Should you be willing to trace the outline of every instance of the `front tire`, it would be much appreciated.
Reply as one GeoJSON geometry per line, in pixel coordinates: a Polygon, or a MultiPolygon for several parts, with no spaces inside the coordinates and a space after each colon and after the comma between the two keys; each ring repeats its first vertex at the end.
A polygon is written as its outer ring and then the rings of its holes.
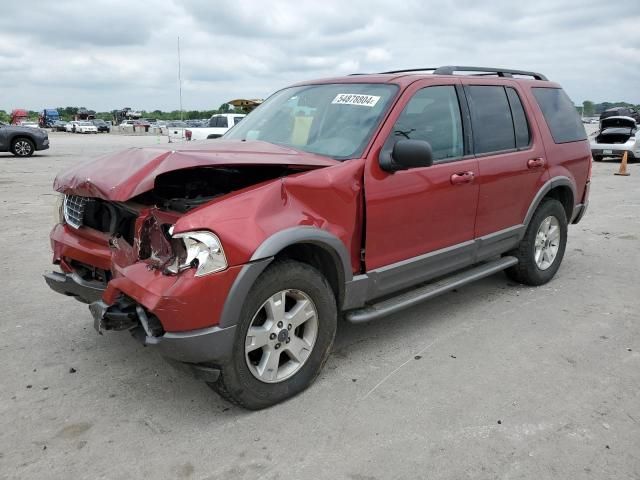
{"type": "Polygon", "coordinates": [[[508,254],[515,256],[518,260],[518,264],[506,270],[507,275],[512,279],[520,283],[535,286],[545,284],[551,280],[559,268],[563,258],[566,246],[568,224],[565,210],[563,206],[558,200],[547,198],[539,205],[530,222],[524,237],[517,248],[508,254]]]}
{"type": "Polygon", "coordinates": [[[219,367],[221,372],[217,382],[208,384],[224,398],[240,406],[254,410],[265,408],[294,396],[308,387],[316,378],[328,357],[335,335],[337,320],[337,310],[335,296],[327,281],[318,270],[304,263],[288,260],[275,262],[260,276],[246,298],[241,314],[231,359],[219,367]]]}
{"type": "Polygon", "coordinates": [[[11,145],[11,151],[13,155],[20,157],[28,157],[34,154],[35,149],[35,145],[30,139],[26,138],[16,138],[11,145]]]}

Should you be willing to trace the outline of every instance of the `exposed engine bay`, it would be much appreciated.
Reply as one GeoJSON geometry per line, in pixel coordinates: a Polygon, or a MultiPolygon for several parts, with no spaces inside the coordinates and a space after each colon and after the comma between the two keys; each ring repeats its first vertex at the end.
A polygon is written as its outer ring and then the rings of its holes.
{"type": "Polygon", "coordinates": [[[152,267],[164,270],[183,253],[182,243],[173,240],[169,229],[183,214],[218,197],[270,180],[309,170],[309,167],[294,167],[282,165],[243,165],[235,166],[197,167],[167,172],[155,177],[154,188],[125,202],[120,202],[74,195],[66,195],[64,203],[64,215],[67,223],[76,228],[84,226],[109,235],[109,244],[113,253],[112,258],[115,263],[124,267],[140,260],[147,262],[152,267]]]}
{"type": "Polygon", "coordinates": [[[249,166],[191,168],[164,173],[156,177],[154,189],[136,199],[145,204],[151,203],[162,209],[184,213],[217,197],[269,180],[290,175],[303,170],[279,165],[253,165],[249,166]]]}

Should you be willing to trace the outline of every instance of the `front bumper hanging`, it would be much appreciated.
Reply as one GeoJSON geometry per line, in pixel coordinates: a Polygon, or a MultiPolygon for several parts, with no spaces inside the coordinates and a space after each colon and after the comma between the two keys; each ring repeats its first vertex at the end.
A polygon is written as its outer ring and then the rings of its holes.
{"type": "Polygon", "coordinates": [[[49,287],[56,292],[64,295],[71,296],[84,303],[91,303],[100,300],[106,288],[106,283],[95,280],[95,281],[85,280],[76,273],[46,272],[44,276],[46,282],[49,287]]]}

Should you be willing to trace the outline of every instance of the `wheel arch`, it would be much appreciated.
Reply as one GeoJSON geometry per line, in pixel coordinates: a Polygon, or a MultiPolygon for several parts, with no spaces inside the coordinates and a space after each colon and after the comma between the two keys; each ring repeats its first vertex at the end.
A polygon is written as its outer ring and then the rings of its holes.
{"type": "Polygon", "coordinates": [[[9,138],[8,142],[11,147],[17,140],[24,139],[30,141],[35,147],[36,143],[35,139],[31,137],[28,133],[24,132],[16,132],[10,137],[9,138]]]}
{"type": "Polygon", "coordinates": [[[571,222],[572,217],[575,204],[576,192],[575,187],[571,180],[567,177],[562,176],[558,176],[547,181],[537,193],[527,212],[524,223],[525,226],[528,226],[537,208],[545,198],[553,198],[559,201],[563,206],[565,210],[568,222],[571,222]]]}
{"type": "Polygon", "coordinates": [[[237,324],[243,303],[251,288],[261,273],[275,260],[281,258],[287,258],[306,263],[317,269],[325,276],[336,296],[336,302],[339,309],[344,299],[345,293],[345,285],[353,279],[349,254],[343,242],[330,232],[315,227],[301,226],[283,230],[266,239],[254,252],[249,262],[242,268],[227,295],[219,323],[222,328],[237,324]]]}

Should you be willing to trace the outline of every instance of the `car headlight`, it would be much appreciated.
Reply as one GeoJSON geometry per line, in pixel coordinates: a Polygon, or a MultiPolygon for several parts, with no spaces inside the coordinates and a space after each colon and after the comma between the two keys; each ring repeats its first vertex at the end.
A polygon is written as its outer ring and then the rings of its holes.
{"type": "Polygon", "coordinates": [[[53,216],[54,224],[65,224],[64,213],[64,194],[57,194],[54,206],[53,216]]]}
{"type": "Polygon", "coordinates": [[[196,268],[195,276],[202,276],[213,273],[218,272],[227,268],[227,261],[220,241],[216,235],[210,232],[204,231],[196,231],[180,233],[174,235],[171,228],[169,232],[171,236],[175,255],[175,259],[173,263],[167,267],[168,272],[175,274],[181,271],[191,268],[196,268]]]}

